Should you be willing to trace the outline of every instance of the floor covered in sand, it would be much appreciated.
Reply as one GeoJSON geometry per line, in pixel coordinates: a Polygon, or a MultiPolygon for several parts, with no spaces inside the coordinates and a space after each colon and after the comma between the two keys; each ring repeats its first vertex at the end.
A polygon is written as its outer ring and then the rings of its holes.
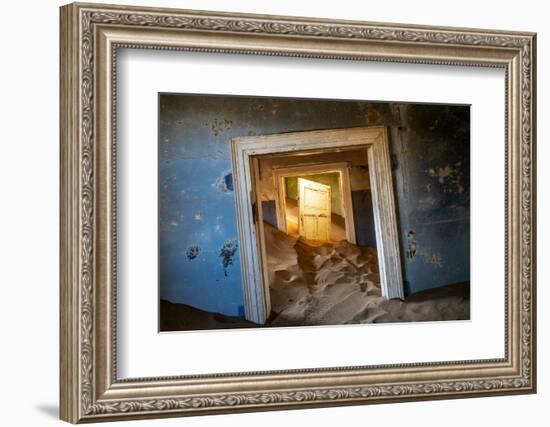
{"type": "Polygon", "coordinates": [[[270,286],[271,315],[266,326],[296,326],[425,321],[466,320],[470,318],[469,283],[457,284],[415,294],[404,300],[388,300],[381,296],[380,281],[377,264],[376,249],[356,246],[345,241],[323,243],[305,240],[296,236],[289,236],[266,223],[264,225],[270,286]]]}

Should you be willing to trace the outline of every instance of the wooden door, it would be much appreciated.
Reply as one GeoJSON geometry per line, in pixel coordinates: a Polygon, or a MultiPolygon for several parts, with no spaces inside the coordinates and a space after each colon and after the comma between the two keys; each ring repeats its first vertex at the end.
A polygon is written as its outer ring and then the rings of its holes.
{"type": "Polygon", "coordinates": [[[302,178],[298,178],[299,196],[299,234],[307,239],[326,241],[330,241],[331,213],[331,197],[330,186],[322,184],[302,178]]]}

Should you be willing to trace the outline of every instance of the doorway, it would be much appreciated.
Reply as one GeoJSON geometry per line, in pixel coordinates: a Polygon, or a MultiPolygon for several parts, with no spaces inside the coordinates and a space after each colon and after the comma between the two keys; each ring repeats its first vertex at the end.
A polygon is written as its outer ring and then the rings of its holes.
{"type": "MultiPolygon", "coordinates": [[[[324,223],[329,237],[325,240],[335,241],[346,240],[355,244],[356,238],[350,184],[350,165],[345,162],[325,163],[301,164],[290,166],[273,168],[273,178],[275,189],[274,193],[276,213],[277,228],[291,235],[301,235],[299,226],[310,225],[313,220],[316,228],[318,222],[324,223]],[[304,218],[304,209],[310,209],[308,203],[315,201],[319,204],[323,199],[310,197],[306,204],[306,196],[320,195],[325,193],[325,204],[330,203],[325,209],[318,208],[313,212],[314,216],[309,215],[304,218]],[[329,187],[317,193],[313,188],[318,184],[317,188],[329,187]],[[323,220],[321,215],[326,215],[327,221],[323,220]],[[298,180],[302,180],[302,188],[298,180]],[[301,203],[307,205],[302,207],[301,203]],[[306,185],[309,180],[310,184],[306,185]]],[[[304,154],[301,158],[303,163],[308,156],[304,154]]],[[[285,158],[284,154],[280,158],[285,158]]]]}
{"type": "MultiPolygon", "coordinates": [[[[352,199],[350,187],[349,165],[344,162],[337,164],[325,160],[314,163],[311,159],[334,159],[351,150],[359,151],[368,161],[366,172],[371,186],[373,226],[376,237],[376,254],[380,279],[381,295],[386,298],[404,298],[396,215],[386,127],[376,126],[333,130],[313,131],[235,138],[231,142],[239,237],[243,263],[243,290],[245,298],[245,317],[252,322],[264,324],[271,314],[270,280],[273,283],[273,273],[270,269],[270,260],[266,251],[266,239],[271,239],[274,232],[282,231],[289,236],[293,232],[298,234],[302,246],[312,247],[333,241],[333,207],[339,206],[347,244],[355,245],[356,241],[352,199]],[[262,173],[261,160],[277,158],[281,164],[271,172],[271,189],[262,173]],[[275,199],[273,216],[263,205],[268,191],[273,191],[275,199]],[[289,178],[296,184],[297,201],[289,197],[289,178]],[[325,181],[332,172],[337,178],[337,185],[332,187],[325,181]],[[338,190],[338,197],[334,197],[333,188],[338,190]],[[293,209],[297,224],[293,224],[293,209]],[[283,166],[292,161],[292,166],[283,166]]],[[[331,271],[321,273],[336,283],[341,277],[333,276],[331,271]]],[[[352,269],[354,263],[351,258],[346,261],[352,269]]],[[[316,286],[313,281],[305,286],[316,286]]],[[[344,254],[351,251],[340,249],[344,254]]],[[[316,281],[318,274],[313,272],[316,281]]]]}
{"type": "MultiPolygon", "coordinates": [[[[331,187],[305,178],[297,178],[299,197],[297,221],[298,223],[298,234],[308,240],[327,241],[331,241],[331,219],[332,215],[331,206],[331,187]]],[[[287,212],[287,222],[290,217],[287,212]]]]}

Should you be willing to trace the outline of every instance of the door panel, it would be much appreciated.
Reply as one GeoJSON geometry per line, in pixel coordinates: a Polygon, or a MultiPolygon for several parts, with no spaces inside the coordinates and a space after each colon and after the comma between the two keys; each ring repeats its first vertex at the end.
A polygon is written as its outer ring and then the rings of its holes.
{"type": "Polygon", "coordinates": [[[299,196],[299,234],[307,239],[328,241],[330,239],[331,213],[331,201],[330,186],[318,183],[308,180],[302,178],[298,178],[299,196]]]}
{"type": "Polygon", "coordinates": [[[330,217],[323,214],[322,214],[317,217],[317,222],[318,228],[317,230],[318,236],[317,240],[322,240],[329,241],[330,239],[331,224],[330,217]]]}

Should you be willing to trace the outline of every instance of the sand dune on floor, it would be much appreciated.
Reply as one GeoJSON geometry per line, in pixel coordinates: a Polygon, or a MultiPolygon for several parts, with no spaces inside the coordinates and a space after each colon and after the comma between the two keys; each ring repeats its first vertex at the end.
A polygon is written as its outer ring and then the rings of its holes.
{"type": "Polygon", "coordinates": [[[469,299],[466,285],[440,288],[411,296],[404,301],[398,300],[387,300],[381,296],[376,250],[372,248],[362,248],[344,241],[336,243],[320,243],[289,236],[268,224],[264,226],[269,275],[272,315],[268,323],[273,326],[302,325],[315,325],[452,320],[469,319],[469,299]]]}

